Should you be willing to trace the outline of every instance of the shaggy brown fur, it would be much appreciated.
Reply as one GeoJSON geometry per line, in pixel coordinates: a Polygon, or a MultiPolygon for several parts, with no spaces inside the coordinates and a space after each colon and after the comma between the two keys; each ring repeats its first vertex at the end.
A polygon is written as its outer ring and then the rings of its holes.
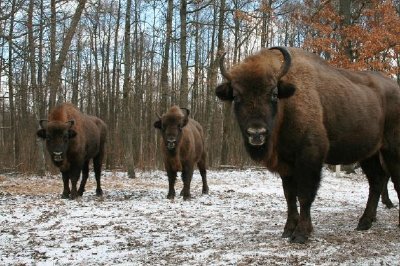
{"type": "Polygon", "coordinates": [[[163,154],[165,168],[167,172],[169,183],[168,199],[172,199],[176,196],[174,187],[178,170],[182,172],[182,178],[184,185],[181,194],[184,200],[190,199],[190,185],[193,174],[195,163],[198,167],[202,178],[203,186],[202,193],[207,195],[209,189],[207,184],[206,173],[206,156],[203,130],[200,124],[196,121],[188,117],[190,111],[176,106],[172,106],[168,111],[154,123],[154,127],[160,129],[162,137],[161,140],[161,147],[163,154]]]}
{"type": "Polygon", "coordinates": [[[331,164],[349,164],[358,161],[369,181],[370,189],[367,205],[356,229],[365,230],[370,228],[376,216],[376,210],[386,175],[390,175],[400,199],[400,91],[397,83],[378,73],[368,72],[358,72],[334,68],[317,56],[299,49],[280,47],[262,51],[245,59],[228,72],[221,66],[221,71],[228,81],[216,87],[217,96],[222,100],[234,101],[234,110],[241,129],[247,151],[253,159],[262,163],[270,170],[279,174],[282,178],[284,191],[288,206],[288,216],[282,237],[290,237],[293,242],[304,243],[312,230],[310,210],[320,183],[322,166],[324,162],[331,164]],[[291,62],[288,72],[282,71],[282,56],[288,51],[283,62],[291,62]],[[385,173],[379,159],[381,155],[389,173],[385,173]],[[296,205],[297,199],[300,203],[300,215],[296,205]]]}
{"type": "Polygon", "coordinates": [[[46,140],[46,146],[54,164],[59,168],[62,174],[64,189],[62,195],[63,198],[68,198],[75,199],[78,195],[82,196],[85,189],[85,185],[88,177],[89,165],[89,160],[93,158],[94,169],[97,185],[96,194],[101,197],[102,193],[100,179],[102,162],[104,155],[107,130],[106,124],[99,118],[81,113],[76,107],[69,103],[65,103],[57,106],[49,113],[48,120],[40,120],[41,129],[37,131],[37,135],[41,138],[46,140]],[[82,170],[82,178],[79,189],[77,191],[77,183],[79,179],[82,170]],[[70,179],[72,187],[70,190],[69,183],[70,179]]]}

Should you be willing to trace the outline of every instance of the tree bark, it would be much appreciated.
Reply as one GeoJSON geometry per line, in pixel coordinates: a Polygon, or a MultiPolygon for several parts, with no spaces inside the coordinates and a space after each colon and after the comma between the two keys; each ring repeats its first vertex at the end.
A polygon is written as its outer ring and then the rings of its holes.
{"type": "Polygon", "coordinates": [[[168,4],[166,20],[166,24],[165,41],[164,50],[161,69],[161,111],[165,112],[168,107],[170,99],[170,92],[168,76],[169,60],[171,42],[172,34],[172,28],[173,6],[173,0],[168,0],[168,4]]]}
{"type": "Polygon", "coordinates": [[[181,71],[180,94],[180,106],[187,108],[188,106],[188,76],[187,53],[187,1],[181,0],[180,9],[180,20],[181,24],[180,27],[181,31],[180,42],[180,59],[181,71]]]}
{"type": "Polygon", "coordinates": [[[123,99],[122,114],[123,112],[122,131],[124,155],[124,159],[125,165],[127,169],[127,173],[129,178],[135,178],[132,137],[130,124],[132,125],[130,109],[129,110],[130,100],[130,95],[132,86],[131,81],[131,36],[130,32],[131,28],[130,21],[132,4],[132,0],[127,0],[126,12],[125,23],[125,31],[124,38],[125,36],[124,49],[124,63],[125,61],[124,70],[123,99]]]}
{"type": "MultiPolygon", "coordinates": [[[[50,89],[50,93],[49,106],[50,110],[56,103],[56,97],[61,85],[61,73],[73,38],[75,33],[87,0],[79,0],[78,5],[72,18],[70,26],[62,43],[63,43],[62,47],[60,51],[58,59],[54,63],[50,68],[47,80],[47,84],[50,89]]],[[[54,27],[54,33],[56,21],[54,16],[54,22],[52,18],[51,24],[53,25],[52,28],[54,27]]],[[[55,37],[51,39],[51,45],[55,45],[55,37]]],[[[52,0],[52,6],[55,1],[52,0]]],[[[55,11],[55,2],[54,4],[54,13],[55,11]]],[[[55,49],[53,48],[52,56],[55,49]]],[[[55,15],[52,11],[52,16],[55,15]]],[[[53,36],[53,29],[52,34],[53,36]]]]}

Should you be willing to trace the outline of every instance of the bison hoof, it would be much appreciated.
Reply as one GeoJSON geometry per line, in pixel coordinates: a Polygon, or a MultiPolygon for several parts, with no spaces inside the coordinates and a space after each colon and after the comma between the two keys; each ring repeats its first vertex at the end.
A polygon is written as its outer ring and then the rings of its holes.
{"type": "Polygon", "coordinates": [[[361,231],[367,230],[371,228],[372,224],[372,223],[374,219],[362,217],[359,221],[358,225],[356,229],[356,230],[361,231]]]}
{"type": "Polygon", "coordinates": [[[102,189],[96,189],[96,196],[100,197],[103,196],[103,193],[102,189]]]}
{"type": "Polygon", "coordinates": [[[281,236],[283,238],[288,238],[292,236],[294,230],[285,229],[281,236]]]}
{"type": "Polygon", "coordinates": [[[70,199],[73,200],[77,198],[79,197],[77,196],[79,196],[77,192],[73,193],[70,194],[70,199]]]}
{"type": "Polygon", "coordinates": [[[208,187],[202,190],[202,194],[209,194],[209,190],[208,187]]]}
{"type": "Polygon", "coordinates": [[[305,244],[306,240],[307,242],[308,237],[304,235],[300,234],[295,234],[290,237],[290,242],[292,243],[305,244]]]}
{"type": "Polygon", "coordinates": [[[175,198],[175,194],[168,194],[167,197],[167,199],[174,199],[175,198]]]}
{"type": "Polygon", "coordinates": [[[61,198],[64,199],[69,199],[69,193],[62,193],[61,198]]]}
{"type": "Polygon", "coordinates": [[[79,196],[83,196],[83,194],[84,190],[78,190],[78,194],[79,196]]]}
{"type": "Polygon", "coordinates": [[[395,206],[390,200],[388,201],[383,202],[384,205],[389,209],[396,207],[395,206]]]}
{"type": "Polygon", "coordinates": [[[183,195],[183,200],[186,201],[190,200],[191,199],[191,195],[183,195]]]}

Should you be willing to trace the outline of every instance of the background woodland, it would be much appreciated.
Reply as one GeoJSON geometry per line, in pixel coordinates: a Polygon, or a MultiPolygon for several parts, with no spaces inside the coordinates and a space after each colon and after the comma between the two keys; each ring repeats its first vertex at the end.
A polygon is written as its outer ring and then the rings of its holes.
{"type": "Polygon", "coordinates": [[[50,108],[59,102],[70,101],[84,112],[98,116],[108,124],[109,130],[105,167],[109,169],[124,169],[133,177],[135,169],[152,169],[161,167],[158,132],[152,127],[158,113],[163,113],[173,104],[189,108],[192,116],[205,128],[209,167],[232,165],[241,166],[252,164],[245,152],[237,125],[232,118],[231,106],[216,100],[214,89],[222,80],[218,70],[218,51],[226,51],[227,67],[264,47],[279,46],[300,47],[320,55],[333,65],[352,69],[381,71],[400,83],[400,0],[383,1],[335,0],[264,0],[260,1],[242,0],[194,0],[190,1],[168,0],[102,0],[98,1],[42,0],[0,0],[0,173],[5,171],[32,172],[41,174],[54,169],[48,160],[43,142],[37,139],[35,133],[38,128],[38,120],[46,117],[50,108]]]}

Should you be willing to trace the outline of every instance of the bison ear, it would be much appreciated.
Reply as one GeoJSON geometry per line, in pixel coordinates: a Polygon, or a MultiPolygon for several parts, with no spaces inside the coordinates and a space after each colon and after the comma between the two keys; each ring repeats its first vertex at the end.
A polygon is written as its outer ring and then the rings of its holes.
{"type": "Polygon", "coordinates": [[[73,138],[76,137],[77,133],[75,130],[71,129],[68,130],[68,135],[71,140],[73,138]]]}
{"type": "Polygon", "coordinates": [[[155,128],[160,129],[161,129],[162,124],[161,120],[156,120],[158,121],[154,122],[154,124],[153,124],[155,128]]]}
{"type": "Polygon", "coordinates": [[[42,128],[43,129],[39,129],[36,133],[36,134],[39,138],[46,139],[46,130],[42,128]]]}
{"type": "Polygon", "coordinates": [[[190,112],[189,109],[185,108],[181,108],[181,109],[184,114],[183,123],[182,127],[186,126],[189,120],[189,116],[190,112]]]}
{"type": "Polygon", "coordinates": [[[277,88],[278,86],[278,98],[282,99],[283,98],[287,98],[291,96],[295,93],[296,87],[294,84],[288,83],[280,80],[278,83],[277,88]]]}
{"type": "Polygon", "coordinates": [[[234,97],[233,96],[233,89],[229,81],[228,83],[223,83],[217,86],[216,90],[215,91],[218,98],[223,101],[232,101],[234,97]]]}

